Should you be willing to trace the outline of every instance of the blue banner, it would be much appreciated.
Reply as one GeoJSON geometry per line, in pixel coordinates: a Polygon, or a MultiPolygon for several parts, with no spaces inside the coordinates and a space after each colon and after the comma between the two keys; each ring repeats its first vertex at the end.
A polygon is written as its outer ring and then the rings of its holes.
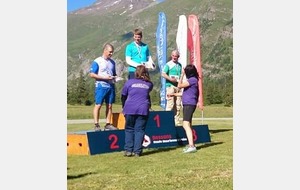
{"type": "MultiPolygon", "coordinates": [[[[167,59],[167,22],[166,17],[164,12],[159,12],[158,19],[158,23],[156,33],[156,39],[157,55],[158,65],[160,69],[160,73],[161,73],[166,63],[167,59]]],[[[161,80],[160,99],[160,105],[165,111],[166,109],[166,79],[162,77],[161,76],[161,80]]]]}

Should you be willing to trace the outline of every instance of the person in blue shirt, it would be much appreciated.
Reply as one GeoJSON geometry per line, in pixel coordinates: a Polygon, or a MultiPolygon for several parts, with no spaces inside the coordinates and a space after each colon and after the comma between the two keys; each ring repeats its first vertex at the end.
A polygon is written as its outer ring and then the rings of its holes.
{"type": "Polygon", "coordinates": [[[140,65],[144,65],[150,70],[155,70],[156,66],[153,61],[150,52],[148,45],[146,43],[142,42],[142,30],[138,29],[135,29],[133,33],[133,37],[134,41],[130,43],[126,46],[125,55],[126,62],[128,65],[128,79],[130,79],[134,78],[134,74],[137,66],[140,65]]]}
{"type": "Polygon", "coordinates": [[[118,129],[111,124],[110,123],[112,115],[112,105],[115,101],[115,88],[116,70],[116,66],[115,61],[111,58],[114,52],[114,48],[112,44],[108,43],[103,46],[103,54],[92,62],[89,75],[90,77],[95,79],[95,93],[94,91],[95,105],[93,111],[94,125],[95,123],[94,129],[97,131],[101,130],[99,123],[100,110],[104,101],[105,101],[106,105],[106,124],[104,127],[105,130],[114,130],[118,129]]]}
{"type": "Polygon", "coordinates": [[[150,80],[148,69],[144,65],[140,65],[136,67],[135,78],[126,81],[124,85],[121,93],[121,97],[123,110],[123,114],[125,117],[125,145],[124,147],[125,151],[124,156],[133,156],[140,157],[143,151],[143,146],[142,146],[144,138],[146,125],[149,115],[149,109],[151,108],[150,93],[153,88],[153,84],[150,80]]]}

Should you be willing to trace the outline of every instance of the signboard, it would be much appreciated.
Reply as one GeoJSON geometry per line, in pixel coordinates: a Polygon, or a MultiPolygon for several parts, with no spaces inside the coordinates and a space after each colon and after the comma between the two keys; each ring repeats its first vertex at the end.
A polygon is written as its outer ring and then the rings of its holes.
{"type": "MultiPolygon", "coordinates": [[[[146,126],[145,137],[143,146],[149,148],[156,148],[163,147],[184,145],[188,143],[185,132],[183,127],[178,126],[176,127],[174,123],[174,116],[172,111],[152,111],[150,113],[148,121],[146,126]]],[[[86,133],[88,141],[89,149],[91,155],[111,152],[120,151],[124,151],[125,139],[125,134],[124,130],[115,130],[111,131],[90,131],[86,133]]],[[[192,128],[194,139],[195,144],[202,143],[211,142],[208,125],[193,125],[192,128]]]]}

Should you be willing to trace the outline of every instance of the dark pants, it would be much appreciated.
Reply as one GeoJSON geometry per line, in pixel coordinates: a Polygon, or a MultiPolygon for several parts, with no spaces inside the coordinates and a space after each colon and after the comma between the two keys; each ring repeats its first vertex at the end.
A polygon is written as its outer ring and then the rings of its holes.
{"type": "Polygon", "coordinates": [[[148,118],[148,116],[140,115],[125,115],[126,122],[125,127],[125,145],[124,147],[125,151],[130,152],[132,152],[139,155],[142,154],[142,149],[143,149],[142,145],[144,138],[146,125],[148,118]]]}
{"type": "Polygon", "coordinates": [[[128,75],[128,81],[130,79],[134,79],[135,77],[135,72],[129,72],[128,75]]]}

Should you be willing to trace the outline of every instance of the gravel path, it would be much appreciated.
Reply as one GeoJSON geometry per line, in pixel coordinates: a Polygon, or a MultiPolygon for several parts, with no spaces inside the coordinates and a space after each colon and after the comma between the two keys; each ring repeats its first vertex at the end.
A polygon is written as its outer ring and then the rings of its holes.
{"type": "MultiPolygon", "coordinates": [[[[67,120],[67,124],[84,124],[93,123],[93,119],[80,119],[76,120],[67,120]]],[[[203,118],[204,121],[213,120],[233,120],[233,118],[203,118]]],[[[202,118],[193,118],[193,120],[202,120],[202,118]]],[[[105,122],[105,119],[100,119],[100,122],[105,122]]]]}

